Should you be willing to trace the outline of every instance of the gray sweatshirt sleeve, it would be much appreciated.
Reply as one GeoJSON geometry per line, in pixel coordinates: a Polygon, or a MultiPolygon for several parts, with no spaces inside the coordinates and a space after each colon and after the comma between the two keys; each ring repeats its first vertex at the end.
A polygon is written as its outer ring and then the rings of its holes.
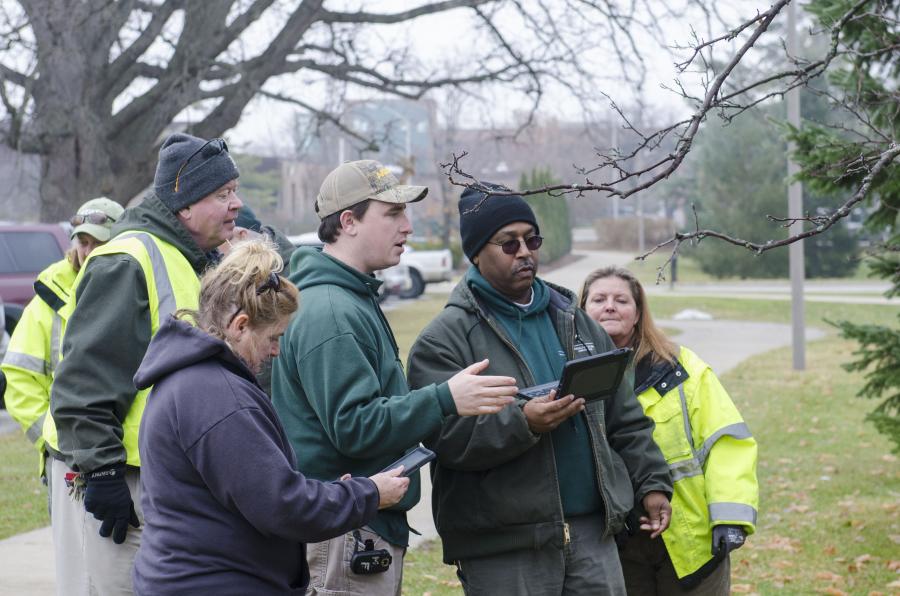
{"type": "Polygon", "coordinates": [[[67,324],[63,346],[63,358],[57,370],[51,393],[51,410],[59,435],[59,447],[71,467],[85,473],[110,464],[126,462],[122,425],[137,392],[132,380],[152,337],[148,295],[143,271],[135,260],[127,255],[116,254],[95,257],[89,261],[82,280],[76,290],[77,304],[67,324]]]}

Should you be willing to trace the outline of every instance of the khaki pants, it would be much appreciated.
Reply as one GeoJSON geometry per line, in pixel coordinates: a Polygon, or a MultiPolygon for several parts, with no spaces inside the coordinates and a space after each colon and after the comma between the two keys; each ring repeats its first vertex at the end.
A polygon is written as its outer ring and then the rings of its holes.
{"type": "MultiPolygon", "coordinates": [[[[90,594],[99,596],[133,594],[132,580],[131,576],[134,558],[140,544],[141,528],[136,529],[129,526],[126,541],[120,545],[115,544],[112,539],[99,536],[100,521],[84,510],[83,500],[74,501],[69,494],[64,479],[66,473],[70,471],[63,462],[50,458],[52,469],[50,477],[51,503],[51,520],[57,569],[57,589],[59,594],[90,594]]],[[[139,470],[128,468],[126,479],[139,520],[143,526],[139,470]]]]}
{"type": "Polygon", "coordinates": [[[307,545],[307,560],[310,571],[310,582],[306,596],[323,595],[333,596],[352,595],[381,596],[400,596],[401,592],[403,564],[405,549],[389,543],[366,527],[359,530],[363,542],[368,539],[374,540],[374,549],[386,549],[393,559],[392,564],[386,572],[368,575],[357,575],[350,570],[350,560],[356,546],[356,541],[352,532],[327,541],[307,545]]]}
{"type": "Polygon", "coordinates": [[[727,596],[730,592],[730,560],[727,556],[708,577],[704,578],[695,588],[688,590],[682,589],[662,538],[650,539],[645,532],[640,532],[630,538],[620,553],[627,589],[629,596],[666,596],[683,594],[693,596],[727,596]]]}

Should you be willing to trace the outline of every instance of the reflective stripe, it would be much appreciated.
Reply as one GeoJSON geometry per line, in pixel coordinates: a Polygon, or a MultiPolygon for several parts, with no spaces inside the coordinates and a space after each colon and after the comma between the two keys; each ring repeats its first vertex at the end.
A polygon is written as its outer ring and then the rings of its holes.
{"type": "Polygon", "coordinates": [[[62,318],[56,313],[54,313],[51,329],[50,346],[50,371],[51,375],[55,370],[59,363],[60,355],[60,337],[62,322],[62,318]]]}
{"type": "Polygon", "coordinates": [[[26,434],[27,438],[33,443],[37,442],[42,436],[43,425],[47,415],[45,411],[45,413],[27,429],[26,434]]]}
{"type": "Polygon", "coordinates": [[[39,374],[49,376],[49,366],[47,362],[40,358],[27,354],[16,352],[7,352],[2,363],[5,365],[13,366],[39,374]]]}
{"type": "Polygon", "coordinates": [[[710,520],[715,523],[717,521],[743,521],[755,525],[757,521],[757,511],[749,505],[738,503],[724,502],[726,503],[710,503],[708,507],[709,509],[710,520]]]}
{"type": "Polygon", "coordinates": [[[704,466],[709,453],[716,442],[723,436],[730,436],[736,439],[747,439],[752,437],[749,427],[745,423],[741,422],[726,426],[721,428],[711,435],[704,443],[700,451],[699,460],[704,466]]]}
{"type": "Polygon", "coordinates": [[[692,459],[677,462],[669,465],[673,483],[685,478],[702,475],[704,474],[702,467],[698,461],[692,458],[692,459]]]}
{"type": "Polygon", "coordinates": [[[158,297],[158,319],[160,323],[176,311],[177,307],[171,283],[163,256],[157,245],[150,236],[145,233],[136,232],[121,235],[117,238],[136,238],[143,244],[150,258],[158,297]]]}
{"type": "Polygon", "coordinates": [[[692,431],[689,417],[689,413],[686,401],[686,397],[684,392],[683,383],[680,383],[678,387],[681,404],[683,420],[687,441],[695,458],[697,457],[697,453],[694,447],[692,431]]]}

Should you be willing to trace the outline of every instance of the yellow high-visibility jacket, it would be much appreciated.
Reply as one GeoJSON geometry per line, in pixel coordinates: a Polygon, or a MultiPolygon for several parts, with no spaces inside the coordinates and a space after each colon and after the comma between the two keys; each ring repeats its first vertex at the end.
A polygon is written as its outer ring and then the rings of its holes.
{"type": "Polygon", "coordinates": [[[749,535],[755,531],[758,504],[757,461],[757,443],[725,389],[708,365],[689,349],[681,347],[677,362],[654,365],[646,379],[641,379],[636,392],[645,412],[656,424],[653,436],[669,465],[674,485],[671,526],[661,535],[680,581],[686,583],[707,576],[721,562],[712,558],[712,526],[724,524],[742,526],[749,535]]]}
{"type": "MultiPolygon", "coordinates": [[[[199,304],[200,282],[197,273],[180,249],[148,231],[136,230],[126,230],[104,245],[92,251],[75,281],[74,287],[78,288],[90,260],[105,255],[126,254],[135,260],[141,269],[146,282],[151,327],[150,336],[154,336],[165,318],[181,309],[197,310],[199,304]]],[[[126,453],[126,465],[139,467],[138,433],[141,419],[150,388],[136,392],[121,423],[121,441],[126,453]]],[[[64,308],[70,317],[75,310],[81,293],[76,292],[64,308]]]]}
{"type": "MultiPolygon", "coordinates": [[[[76,277],[76,272],[68,260],[64,258],[48,267],[39,274],[35,284],[36,295],[25,308],[13,334],[2,367],[8,383],[5,396],[6,407],[10,414],[22,427],[26,435],[41,455],[40,471],[43,472],[46,437],[43,431],[49,419],[50,390],[54,371],[59,361],[65,322],[63,307],[71,295],[76,277]]],[[[50,447],[58,449],[53,432],[50,447]]]]}

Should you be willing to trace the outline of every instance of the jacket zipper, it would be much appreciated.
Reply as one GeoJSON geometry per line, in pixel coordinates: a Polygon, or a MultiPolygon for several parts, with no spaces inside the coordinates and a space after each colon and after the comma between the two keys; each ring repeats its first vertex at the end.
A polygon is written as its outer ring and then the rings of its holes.
{"type": "MultiPolygon", "coordinates": [[[[522,367],[528,375],[528,382],[534,385],[534,378],[524,358],[518,350],[482,312],[480,307],[475,300],[473,295],[474,309],[477,317],[483,319],[488,326],[512,352],[519,360],[522,367]]],[[[558,471],[556,468],[554,447],[551,439],[550,443],[551,459],[554,470],[554,477],[557,478],[557,492],[556,492],[558,508],[563,525],[563,530],[564,546],[570,542],[570,534],[569,525],[565,518],[562,505],[558,479],[558,471]]]]}
{"type": "MultiPolygon", "coordinates": [[[[604,485],[601,472],[602,468],[596,451],[592,444],[591,452],[595,465],[599,492],[604,502],[604,514],[605,526],[604,533],[609,532],[611,522],[607,497],[604,492],[604,485]]],[[[563,320],[564,330],[568,331],[571,325],[571,341],[569,341],[568,332],[563,345],[571,347],[570,359],[574,357],[574,338],[576,333],[574,316],[564,311],[560,311],[560,315],[563,320]]],[[[591,427],[590,418],[587,418],[586,425],[590,438],[595,443],[600,443],[595,439],[593,430],[591,427]]],[[[601,438],[606,441],[605,434],[601,426],[600,431],[601,438]]],[[[603,407],[599,405],[596,407],[603,407]]],[[[568,530],[566,527],[566,534],[568,530]]]]}

